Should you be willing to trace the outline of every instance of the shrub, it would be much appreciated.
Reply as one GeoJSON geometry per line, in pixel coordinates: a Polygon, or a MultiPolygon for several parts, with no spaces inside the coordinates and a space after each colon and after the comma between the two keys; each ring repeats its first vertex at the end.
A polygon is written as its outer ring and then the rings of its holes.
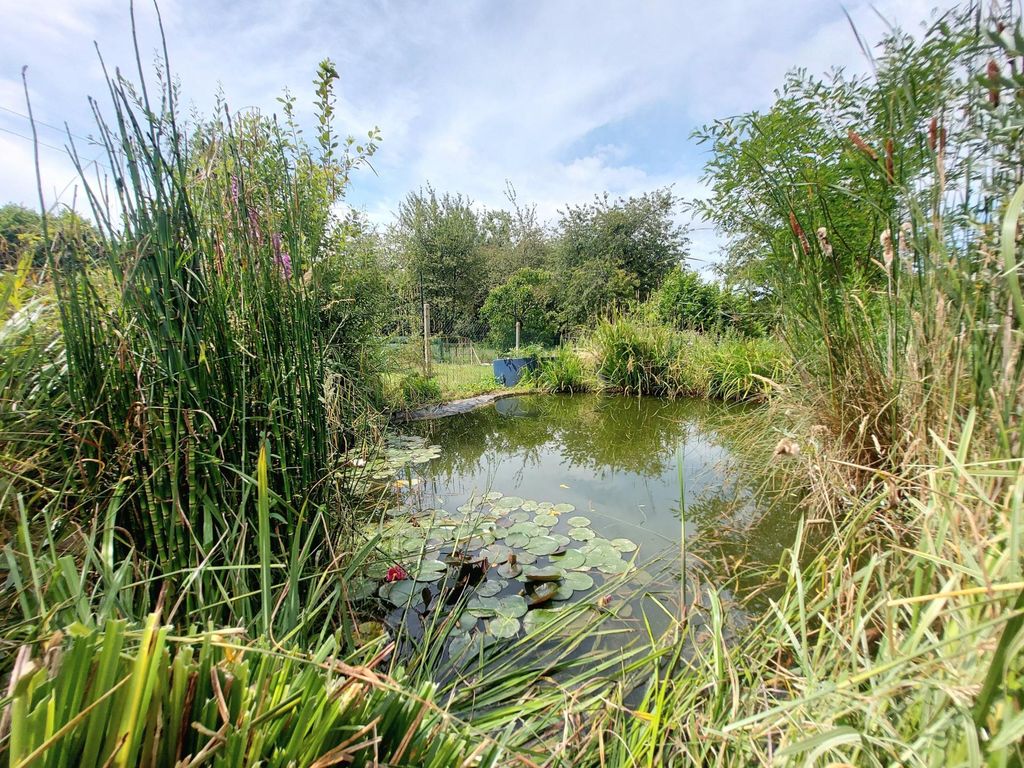
{"type": "Polygon", "coordinates": [[[542,389],[554,393],[574,393],[588,391],[591,387],[584,362],[574,349],[568,346],[563,346],[558,348],[554,356],[542,359],[538,371],[532,377],[532,381],[542,389]]]}
{"type": "Polygon", "coordinates": [[[398,405],[406,408],[441,400],[442,392],[439,383],[433,378],[428,378],[416,372],[405,376],[400,380],[398,388],[398,405]]]}
{"type": "Polygon", "coordinates": [[[611,388],[621,390],[624,394],[641,395],[651,394],[656,395],[667,394],[672,387],[666,376],[673,350],[671,331],[663,327],[643,324],[628,318],[622,317],[615,320],[601,320],[589,340],[595,357],[596,373],[603,383],[611,388]]]}

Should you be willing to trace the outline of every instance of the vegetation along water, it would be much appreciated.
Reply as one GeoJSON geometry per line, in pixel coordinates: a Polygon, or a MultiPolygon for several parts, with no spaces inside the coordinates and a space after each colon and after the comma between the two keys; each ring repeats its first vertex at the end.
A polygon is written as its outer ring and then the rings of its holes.
{"type": "Polygon", "coordinates": [[[1024,740],[1024,303],[1020,272],[1024,199],[1024,31],[1018,11],[967,3],[941,14],[917,36],[893,29],[876,45],[870,76],[792,70],[767,109],[712,121],[691,138],[706,151],[705,196],[682,201],[672,188],[566,206],[548,223],[509,186],[507,210],[485,209],[461,194],[425,186],[408,194],[385,229],[345,203],[382,144],[378,129],[342,138],[336,66],[326,59],[315,72],[312,123],[302,100],[287,91],[272,111],[236,110],[223,96],[207,117],[185,109],[165,42],[154,71],[106,68],[109,93],[93,105],[108,183],[89,174],[80,137],[67,136],[83,192],[81,211],[49,209],[40,183],[40,213],[12,204],[0,209],[0,441],[2,757],[10,766],[455,766],[920,765],[1021,766],[1024,740]],[[726,243],[715,275],[691,269],[682,208],[714,225],[726,243]],[[404,421],[414,407],[489,392],[511,395],[470,413],[439,420],[404,421]],[[509,393],[492,376],[492,359],[531,357],[537,364],[509,393]]]}

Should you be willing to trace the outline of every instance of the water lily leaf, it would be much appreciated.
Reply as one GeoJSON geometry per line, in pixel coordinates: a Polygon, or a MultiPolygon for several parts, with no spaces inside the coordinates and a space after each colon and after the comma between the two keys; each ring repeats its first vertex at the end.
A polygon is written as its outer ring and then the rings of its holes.
{"type": "Polygon", "coordinates": [[[489,621],[486,626],[487,632],[496,638],[503,639],[511,638],[516,636],[520,629],[520,619],[507,616],[499,615],[489,621]]]}
{"type": "Polygon", "coordinates": [[[536,609],[530,611],[523,620],[525,630],[529,633],[536,631],[542,627],[558,621],[562,620],[565,615],[561,609],[536,609]]]}
{"type": "Polygon", "coordinates": [[[569,586],[574,590],[580,591],[587,590],[593,587],[594,581],[592,577],[586,573],[578,571],[569,571],[564,574],[564,583],[569,586]]]}
{"type": "Polygon", "coordinates": [[[447,564],[437,560],[429,559],[424,559],[416,569],[414,579],[419,582],[429,582],[438,580],[447,570],[447,564]]]}
{"type": "Polygon", "coordinates": [[[489,502],[497,502],[503,498],[503,493],[499,491],[493,491],[493,490],[483,495],[483,499],[489,502]]]}
{"type": "Polygon", "coordinates": [[[554,525],[558,522],[557,516],[550,514],[538,514],[534,519],[534,521],[537,525],[545,527],[550,527],[554,525]]]}
{"type": "Polygon", "coordinates": [[[596,567],[603,573],[614,575],[625,573],[629,567],[629,563],[621,559],[606,559],[596,567]]]}
{"type": "Polygon", "coordinates": [[[528,551],[522,551],[517,554],[517,562],[522,565],[527,565],[535,563],[538,556],[528,551]]]}
{"type": "Polygon", "coordinates": [[[548,566],[546,567],[532,567],[524,570],[527,580],[531,582],[542,582],[557,581],[563,578],[564,573],[561,568],[554,566],[548,566]]]}
{"type": "Polygon", "coordinates": [[[497,615],[498,598],[494,596],[489,597],[479,596],[475,596],[468,601],[466,608],[466,612],[474,616],[481,618],[488,618],[497,615]]]}
{"type": "Polygon", "coordinates": [[[614,548],[620,552],[625,553],[633,552],[637,549],[637,545],[632,541],[626,538],[619,538],[611,540],[611,543],[614,548]]]}
{"type": "Polygon", "coordinates": [[[514,523],[519,523],[526,522],[530,520],[530,514],[525,511],[518,511],[512,513],[508,515],[508,519],[514,523]]]}
{"type": "Polygon", "coordinates": [[[527,603],[525,598],[519,595],[507,595],[502,597],[493,598],[496,602],[497,606],[495,610],[499,615],[517,618],[521,617],[527,613],[527,603]]]}
{"type": "Polygon", "coordinates": [[[449,642],[448,650],[450,658],[454,659],[466,656],[472,656],[479,652],[481,646],[479,633],[460,633],[452,636],[449,642]],[[469,652],[472,645],[473,651],[469,652]]]}
{"type": "Polygon", "coordinates": [[[548,535],[556,541],[561,547],[565,547],[571,543],[571,539],[563,534],[559,533],[549,533],[548,535]]]}
{"type": "Polygon", "coordinates": [[[553,562],[560,567],[566,569],[573,569],[583,567],[586,561],[586,556],[578,550],[570,549],[559,555],[552,555],[553,562]]]}
{"type": "Polygon", "coordinates": [[[520,532],[510,532],[504,536],[505,544],[510,547],[522,548],[526,546],[531,542],[532,538],[530,535],[520,532]]]}
{"type": "Polygon", "coordinates": [[[532,592],[528,594],[527,599],[531,607],[545,603],[551,600],[558,591],[558,585],[553,582],[541,582],[536,585],[532,592]]]}
{"type": "Polygon", "coordinates": [[[376,580],[369,578],[354,578],[346,584],[348,591],[347,592],[349,599],[356,600],[370,598],[377,592],[377,584],[376,580]]]}
{"type": "Polygon", "coordinates": [[[480,597],[492,597],[498,594],[507,586],[508,582],[504,579],[487,579],[480,582],[476,587],[476,595],[480,597]]]}
{"type": "Polygon", "coordinates": [[[557,514],[564,514],[572,512],[576,509],[574,505],[566,503],[555,504],[552,510],[554,512],[557,514]]]}
{"type": "Polygon", "coordinates": [[[563,601],[571,599],[574,593],[573,588],[566,583],[563,582],[558,585],[558,589],[552,599],[558,601],[563,601]]]}
{"type": "Polygon", "coordinates": [[[405,579],[398,581],[386,583],[379,589],[379,595],[398,608],[412,607],[422,603],[421,586],[412,580],[405,579]]]}
{"type": "Polygon", "coordinates": [[[551,502],[540,502],[537,506],[537,511],[541,511],[544,512],[549,511],[553,509],[555,505],[551,502]]]}
{"type": "Polygon", "coordinates": [[[524,533],[530,536],[539,536],[547,534],[547,530],[533,522],[519,522],[508,529],[508,533],[524,533]]]}
{"type": "Polygon", "coordinates": [[[511,510],[519,508],[524,501],[522,498],[514,496],[505,496],[496,501],[494,505],[495,509],[511,510]]]}
{"type": "Polygon", "coordinates": [[[521,506],[522,510],[529,512],[533,512],[537,510],[538,506],[538,502],[534,500],[525,500],[521,506]]]}
{"type": "Polygon", "coordinates": [[[591,525],[591,520],[584,516],[575,516],[568,519],[568,524],[572,527],[585,527],[591,525]]]}
{"type": "Polygon", "coordinates": [[[577,527],[569,530],[569,537],[578,541],[586,541],[594,538],[596,534],[591,529],[582,527],[577,527]]]}
{"type": "Polygon", "coordinates": [[[504,579],[510,579],[518,577],[522,572],[522,566],[517,564],[513,565],[506,563],[499,566],[494,570],[504,579]]]}
{"type": "Polygon", "coordinates": [[[558,550],[560,545],[552,538],[548,536],[533,537],[526,546],[527,552],[539,556],[549,555],[558,550]]]}
{"type": "Polygon", "coordinates": [[[499,565],[507,561],[508,556],[512,550],[505,544],[493,543],[480,551],[480,555],[487,558],[490,564],[493,566],[499,565]]]}

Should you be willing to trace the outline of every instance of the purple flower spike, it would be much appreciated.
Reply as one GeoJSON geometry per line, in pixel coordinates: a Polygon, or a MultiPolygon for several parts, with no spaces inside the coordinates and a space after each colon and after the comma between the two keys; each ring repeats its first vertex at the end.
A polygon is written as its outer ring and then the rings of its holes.
{"type": "Polygon", "coordinates": [[[279,255],[275,257],[275,263],[279,266],[283,278],[287,280],[291,278],[292,274],[292,264],[290,254],[284,250],[279,255]]]}
{"type": "Polygon", "coordinates": [[[232,175],[230,185],[230,193],[233,204],[237,205],[239,198],[239,182],[237,176],[232,175]]]}

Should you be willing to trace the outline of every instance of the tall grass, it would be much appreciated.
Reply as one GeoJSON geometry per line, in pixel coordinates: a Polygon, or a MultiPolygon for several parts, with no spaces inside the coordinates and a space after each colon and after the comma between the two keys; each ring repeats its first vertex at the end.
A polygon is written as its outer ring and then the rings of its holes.
{"type": "Polygon", "coordinates": [[[317,83],[321,145],[318,152],[307,146],[292,119],[293,99],[284,99],[284,121],[253,114],[231,114],[223,103],[214,119],[188,126],[181,116],[165,50],[159,77],[132,83],[118,71],[108,77],[110,116],[92,101],[99,137],[113,175],[111,188],[86,180],[86,191],[105,241],[105,260],[94,268],[53,255],[51,265],[67,363],[68,439],[75,475],[63,493],[62,504],[75,510],[111,509],[118,529],[113,546],[166,578],[152,588],[168,590],[171,605],[183,594],[182,613],[226,621],[252,617],[233,613],[239,596],[251,595],[262,575],[247,564],[274,558],[295,562],[297,551],[327,530],[336,538],[352,528],[339,516],[344,507],[342,476],[333,459],[357,438],[356,412],[365,412],[357,356],[331,343],[338,329],[322,329],[311,283],[313,269],[328,256],[332,224],[331,206],[341,198],[350,172],[373,149],[372,141],[338,154],[332,128],[334,70],[328,61],[321,65],[317,83]],[[258,513],[256,470],[267,471],[273,516],[258,513]],[[326,509],[333,509],[334,523],[320,527],[326,509]]]}

